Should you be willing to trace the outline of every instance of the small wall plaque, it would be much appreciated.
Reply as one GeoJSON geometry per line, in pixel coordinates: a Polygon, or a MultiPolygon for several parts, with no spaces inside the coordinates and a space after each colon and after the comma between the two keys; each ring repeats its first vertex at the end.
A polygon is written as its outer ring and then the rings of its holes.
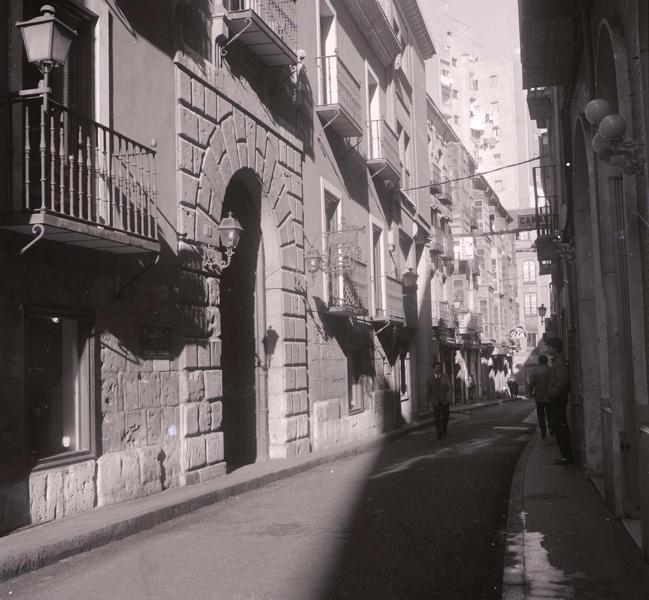
{"type": "Polygon", "coordinates": [[[153,358],[172,359],[172,327],[156,325],[140,325],[140,352],[143,357],[148,358],[153,358]]]}

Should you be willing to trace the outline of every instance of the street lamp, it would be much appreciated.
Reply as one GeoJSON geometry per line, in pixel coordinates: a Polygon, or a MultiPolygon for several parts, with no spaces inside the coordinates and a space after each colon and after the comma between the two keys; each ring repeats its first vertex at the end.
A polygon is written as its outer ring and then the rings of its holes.
{"type": "Polygon", "coordinates": [[[307,271],[312,275],[322,268],[323,261],[322,254],[317,248],[312,247],[307,250],[305,257],[307,271]]]}
{"type": "Polygon", "coordinates": [[[65,24],[55,17],[55,9],[50,5],[42,5],[40,15],[29,20],[15,23],[21,31],[28,61],[35,64],[43,75],[43,79],[39,84],[38,92],[43,94],[43,107],[47,112],[48,104],[48,96],[51,91],[49,87],[49,74],[52,69],[65,63],[69,49],[76,32],[65,24]]]}
{"type": "Polygon", "coordinates": [[[218,230],[220,238],[221,246],[225,248],[226,260],[221,263],[221,269],[225,269],[229,266],[240,239],[243,229],[239,221],[233,216],[230,210],[227,217],[223,218],[218,226],[218,230]]]}
{"type": "Polygon", "coordinates": [[[591,142],[592,149],[597,155],[599,159],[612,165],[621,165],[625,174],[637,174],[641,171],[643,159],[639,154],[643,144],[625,136],[627,126],[624,118],[615,113],[610,105],[605,99],[597,98],[590,101],[585,109],[585,117],[596,132],[591,142]]]}
{"type": "Polygon", "coordinates": [[[542,324],[543,328],[545,324],[545,316],[547,312],[547,308],[542,304],[538,307],[537,308],[538,314],[541,319],[542,324]]]}
{"type": "Polygon", "coordinates": [[[412,289],[417,287],[417,281],[418,277],[417,273],[413,271],[413,269],[409,266],[408,271],[404,272],[402,276],[402,280],[404,288],[408,289],[412,289]]]}

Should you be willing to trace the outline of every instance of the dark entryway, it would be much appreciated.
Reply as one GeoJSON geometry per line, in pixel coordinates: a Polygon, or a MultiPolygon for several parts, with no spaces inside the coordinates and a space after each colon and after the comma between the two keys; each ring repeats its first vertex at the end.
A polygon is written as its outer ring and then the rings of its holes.
{"type": "MultiPolygon", "coordinates": [[[[258,320],[264,318],[258,306],[257,289],[258,274],[264,270],[260,259],[261,240],[259,194],[253,194],[242,178],[235,176],[227,188],[223,206],[224,217],[230,211],[238,218],[244,230],[231,264],[221,275],[221,327],[223,382],[223,423],[225,459],[230,470],[256,461],[258,454],[257,420],[259,411],[258,400],[261,391],[258,383],[260,366],[257,329],[258,320]]],[[[264,294],[262,276],[260,294],[264,294]]]]}

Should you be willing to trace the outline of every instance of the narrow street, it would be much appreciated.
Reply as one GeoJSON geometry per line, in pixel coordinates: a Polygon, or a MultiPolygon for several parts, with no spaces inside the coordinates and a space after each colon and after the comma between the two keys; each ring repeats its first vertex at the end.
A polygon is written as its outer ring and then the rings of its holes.
{"type": "Polygon", "coordinates": [[[446,439],[438,441],[432,428],[417,430],[374,451],[329,464],[201,510],[154,529],[0,584],[0,599],[83,600],[148,598],[152,599],[233,600],[438,599],[500,599],[504,551],[504,531],[512,472],[533,427],[524,421],[534,407],[530,401],[522,400],[453,416],[446,439]]]}

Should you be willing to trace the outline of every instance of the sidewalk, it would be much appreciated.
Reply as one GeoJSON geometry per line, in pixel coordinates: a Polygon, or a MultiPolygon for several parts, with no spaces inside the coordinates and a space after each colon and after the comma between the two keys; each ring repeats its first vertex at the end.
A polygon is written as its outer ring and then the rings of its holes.
{"type": "Polygon", "coordinates": [[[554,437],[543,441],[536,431],[518,462],[512,484],[507,529],[508,542],[503,581],[503,600],[541,599],[608,600],[646,600],[649,596],[649,564],[643,562],[640,550],[621,522],[611,514],[598,491],[577,466],[554,466],[553,461],[560,456],[554,437]]]}
{"type": "MultiPolygon", "coordinates": [[[[269,460],[241,468],[226,476],[192,486],[170,489],[158,494],[132,501],[96,509],[78,516],[57,520],[44,524],[19,530],[0,539],[0,582],[81,552],[86,551],[150,528],[176,517],[281,479],[287,478],[320,465],[342,459],[374,448],[414,430],[432,425],[433,419],[424,419],[395,430],[353,443],[300,457],[278,460],[269,460]]],[[[451,407],[452,413],[461,413],[501,403],[508,400],[495,401],[451,407]]]]}

